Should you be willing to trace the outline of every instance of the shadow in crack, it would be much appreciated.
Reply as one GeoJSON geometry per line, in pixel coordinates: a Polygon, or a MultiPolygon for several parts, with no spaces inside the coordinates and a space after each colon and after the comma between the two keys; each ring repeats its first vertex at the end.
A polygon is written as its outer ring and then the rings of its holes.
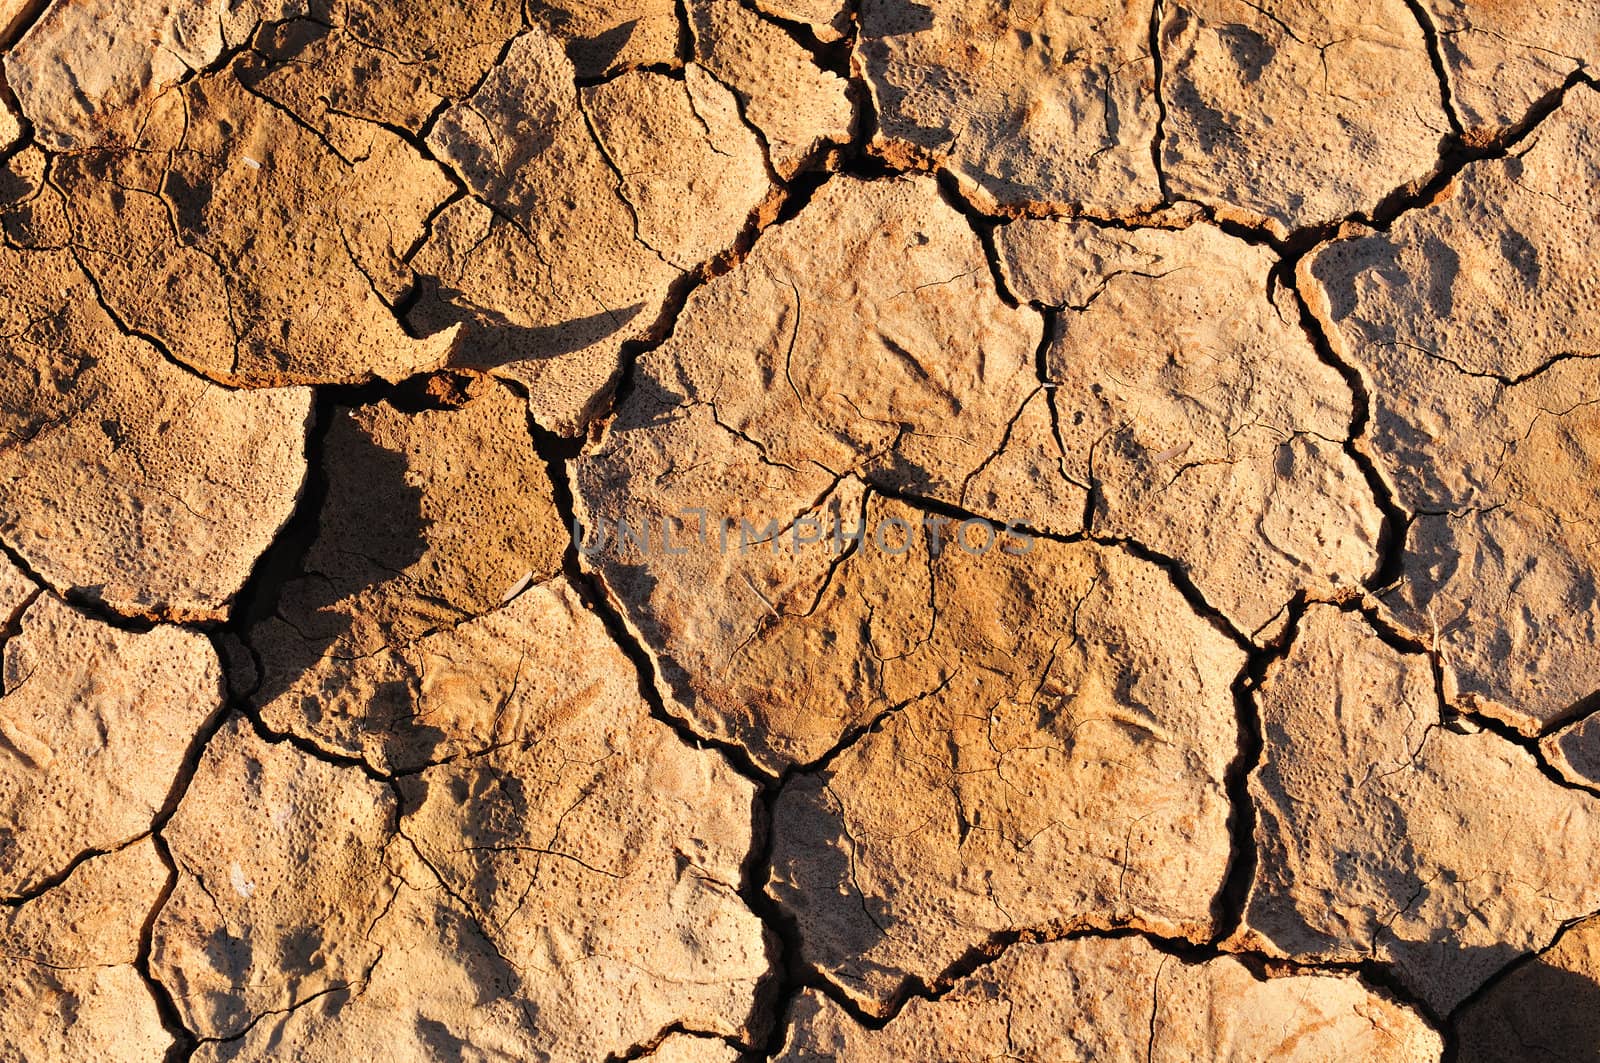
{"type": "Polygon", "coordinates": [[[319,411],[320,444],[310,447],[312,466],[300,513],[263,561],[254,578],[255,586],[279,588],[270,599],[247,595],[242,615],[243,637],[254,652],[258,673],[248,701],[273,729],[315,735],[318,744],[345,754],[377,745],[392,764],[424,760],[442,739],[442,732],[417,719],[417,676],[397,648],[440,620],[443,609],[426,596],[411,592],[412,572],[425,560],[429,522],[422,512],[423,492],[408,481],[407,458],[373,440],[346,408],[330,406],[319,411]]]}
{"type": "Polygon", "coordinates": [[[855,970],[896,973],[864,959],[887,934],[895,916],[887,899],[867,896],[857,887],[855,866],[857,842],[846,827],[843,808],[828,789],[824,775],[796,775],[773,810],[773,896],[801,922],[828,926],[825,937],[835,955],[812,957],[812,961],[836,961],[848,955],[855,970]]]}
{"type": "MultiPolygon", "coordinates": [[[[655,559],[639,550],[640,535],[660,549],[659,523],[647,529],[638,515],[651,512],[643,505],[634,514],[629,503],[637,487],[634,473],[625,463],[595,462],[587,465],[585,492],[591,499],[617,500],[616,506],[596,506],[602,527],[584,527],[580,551],[585,554],[585,566],[598,572],[617,602],[616,624],[628,624],[638,633],[641,645],[655,648],[655,665],[672,695],[684,708],[695,708],[697,697],[686,668],[667,651],[669,629],[684,618],[668,612],[663,616],[643,603],[653,603],[659,583],[651,568],[655,559]],[[628,523],[627,539],[618,523],[628,523]]],[[[660,427],[685,415],[686,396],[667,387],[650,371],[635,372],[625,402],[621,402],[608,433],[612,440],[626,440],[632,433],[660,427]]],[[[626,646],[633,638],[618,631],[618,644],[626,646]]],[[[647,675],[652,665],[639,660],[647,675]]]]}

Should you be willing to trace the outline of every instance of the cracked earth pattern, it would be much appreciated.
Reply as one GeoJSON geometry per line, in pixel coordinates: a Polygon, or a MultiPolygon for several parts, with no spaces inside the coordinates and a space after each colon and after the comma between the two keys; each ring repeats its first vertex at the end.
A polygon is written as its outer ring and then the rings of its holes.
{"type": "Polygon", "coordinates": [[[0,0],[0,1063],[82,1060],[1235,1061],[1595,1060],[1600,1047],[1600,149],[1600,8],[1588,0],[926,0],[0,0]]]}

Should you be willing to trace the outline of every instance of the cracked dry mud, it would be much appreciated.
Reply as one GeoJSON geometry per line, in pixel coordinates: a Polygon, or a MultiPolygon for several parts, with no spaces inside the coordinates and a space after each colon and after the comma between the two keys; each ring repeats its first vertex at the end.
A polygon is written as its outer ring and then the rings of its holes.
{"type": "Polygon", "coordinates": [[[1577,0],[1178,0],[982,3],[947,0],[0,0],[0,1030],[0,1062],[128,1060],[1262,1060],[1593,1060],[1600,1031],[1600,277],[1591,258],[1600,233],[1600,8],[1577,0]]]}

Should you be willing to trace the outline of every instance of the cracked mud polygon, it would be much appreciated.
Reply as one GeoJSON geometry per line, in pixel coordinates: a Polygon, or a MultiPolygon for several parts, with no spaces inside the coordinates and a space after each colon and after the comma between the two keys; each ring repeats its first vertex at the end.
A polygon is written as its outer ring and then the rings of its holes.
{"type": "Polygon", "coordinates": [[[358,1060],[737,1061],[1600,1060],[1600,208],[1600,9],[1582,0],[1185,0],[977,3],[954,0],[0,0],[0,1061],[358,1060]]]}

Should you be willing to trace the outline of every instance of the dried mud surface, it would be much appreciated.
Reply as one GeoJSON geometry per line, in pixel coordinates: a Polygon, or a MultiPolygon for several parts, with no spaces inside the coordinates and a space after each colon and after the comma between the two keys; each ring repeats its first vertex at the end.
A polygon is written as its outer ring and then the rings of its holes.
{"type": "Polygon", "coordinates": [[[0,1028],[0,1061],[781,1060],[1593,1060],[1600,1031],[1600,210],[1600,8],[1580,0],[1266,0],[977,4],[946,0],[0,0],[0,1028]]]}

